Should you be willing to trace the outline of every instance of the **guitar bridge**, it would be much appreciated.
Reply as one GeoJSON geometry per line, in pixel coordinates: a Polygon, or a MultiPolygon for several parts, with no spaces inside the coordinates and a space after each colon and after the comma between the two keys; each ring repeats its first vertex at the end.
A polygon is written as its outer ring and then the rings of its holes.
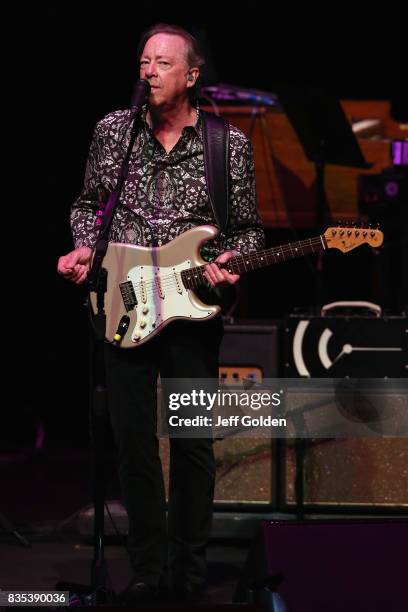
{"type": "Polygon", "coordinates": [[[127,282],[121,283],[119,285],[122,296],[123,302],[127,312],[133,309],[138,303],[133,286],[132,282],[128,281],[127,282]]]}

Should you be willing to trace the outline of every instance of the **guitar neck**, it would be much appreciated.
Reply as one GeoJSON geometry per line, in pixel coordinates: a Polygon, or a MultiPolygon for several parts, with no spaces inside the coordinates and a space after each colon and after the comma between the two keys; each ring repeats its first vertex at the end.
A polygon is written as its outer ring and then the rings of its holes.
{"type": "MultiPolygon", "coordinates": [[[[320,236],[271,248],[245,255],[239,255],[232,258],[219,266],[235,274],[242,274],[249,271],[266,267],[282,262],[318,252],[326,249],[326,242],[324,236],[320,236]]],[[[182,271],[183,283],[187,289],[193,289],[207,282],[203,274],[205,265],[182,271]]]]}

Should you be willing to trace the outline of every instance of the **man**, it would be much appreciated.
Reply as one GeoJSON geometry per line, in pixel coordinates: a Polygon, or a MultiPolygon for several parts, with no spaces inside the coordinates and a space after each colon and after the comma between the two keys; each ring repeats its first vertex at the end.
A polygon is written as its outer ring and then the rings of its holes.
{"type": "MultiPolygon", "coordinates": [[[[215,471],[212,441],[208,439],[171,439],[170,475],[167,529],[166,524],[164,488],[156,434],[156,384],[158,373],[164,378],[218,378],[218,349],[222,335],[222,322],[219,317],[206,322],[177,321],[170,324],[155,338],[132,350],[122,350],[106,345],[106,360],[110,416],[118,448],[120,481],[129,519],[128,549],[134,577],[128,591],[136,600],[154,599],[168,558],[169,584],[182,601],[199,600],[205,583],[205,548],[210,532],[215,471]]],[[[202,114],[194,105],[203,58],[193,37],[180,27],[160,24],[149,29],[142,37],[139,49],[140,77],[150,82],[151,92],[132,155],[129,173],[111,229],[110,240],[147,246],[161,246],[192,227],[208,224],[217,225],[208,194],[203,159],[202,114]]],[[[58,260],[58,272],[78,285],[85,281],[92,251],[98,234],[101,202],[114,187],[129,131],[130,111],[118,111],[110,114],[97,124],[88,160],[84,189],[72,208],[71,221],[76,249],[58,260]]],[[[238,253],[248,253],[263,247],[263,231],[256,209],[253,159],[251,146],[246,137],[236,128],[229,126],[229,219],[227,229],[203,247],[202,254],[209,262],[204,273],[211,288],[236,283],[240,277],[216,266],[238,253]]]]}

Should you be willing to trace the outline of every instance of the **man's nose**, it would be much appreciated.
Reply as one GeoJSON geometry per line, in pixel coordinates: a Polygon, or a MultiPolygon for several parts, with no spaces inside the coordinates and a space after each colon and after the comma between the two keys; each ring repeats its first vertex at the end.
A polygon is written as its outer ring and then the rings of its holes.
{"type": "Polygon", "coordinates": [[[155,63],[153,62],[151,62],[151,63],[144,67],[144,73],[147,78],[149,78],[157,76],[157,68],[155,63]]]}

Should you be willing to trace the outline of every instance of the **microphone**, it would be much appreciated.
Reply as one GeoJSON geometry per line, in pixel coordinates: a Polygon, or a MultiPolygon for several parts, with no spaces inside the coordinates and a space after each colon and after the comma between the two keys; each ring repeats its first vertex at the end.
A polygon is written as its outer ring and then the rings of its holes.
{"type": "Polygon", "coordinates": [[[117,330],[114,336],[114,340],[113,344],[116,346],[119,346],[128,329],[130,322],[130,318],[128,315],[124,315],[121,319],[118,326],[117,330]]]}
{"type": "Polygon", "coordinates": [[[151,87],[148,81],[143,79],[139,79],[134,85],[131,100],[131,104],[132,110],[136,116],[140,112],[148,97],[150,93],[151,87]]]}

